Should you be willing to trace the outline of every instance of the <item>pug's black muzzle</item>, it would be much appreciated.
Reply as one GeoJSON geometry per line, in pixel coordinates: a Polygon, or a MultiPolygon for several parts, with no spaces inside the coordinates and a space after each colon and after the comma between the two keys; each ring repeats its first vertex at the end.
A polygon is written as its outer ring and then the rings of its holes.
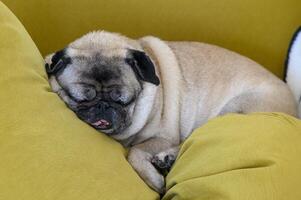
{"type": "Polygon", "coordinates": [[[103,131],[107,130],[112,129],[111,133],[115,132],[119,132],[117,130],[121,128],[124,123],[125,117],[126,119],[126,114],[123,110],[122,106],[115,103],[111,103],[103,101],[99,101],[94,105],[90,107],[83,107],[79,109],[76,113],[80,119],[84,120],[85,121],[92,126],[98,130],[102,130],[103,131]]]}

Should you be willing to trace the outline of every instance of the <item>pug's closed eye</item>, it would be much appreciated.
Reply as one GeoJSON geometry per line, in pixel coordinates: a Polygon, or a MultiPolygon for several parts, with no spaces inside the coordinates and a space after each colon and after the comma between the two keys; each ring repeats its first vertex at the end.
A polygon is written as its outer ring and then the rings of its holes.
{"type": "Polygon", "coordinates": [[[118,104],[125,106],[130,104],[133,100],[134,97],[130,93],[127,89],[122,87],[122,86],[115,85],[109,87],[103,88],[103,99],[108,100],[106,101],[111,101],[118,104]]]}
{"type": "Polygon", "coordinates": [[[83,84],[75,84],[70,88],[69,88],[68,92],[72,99],[73,99],[78,102],[91,101],[96,98],[97,94],[95,87],[91,85],[83,84]]]}
{"type": "Polygon", "coordinates": [[[90,87],[86,87],[84,90],[84,91],[86,98],[87,101],[91,101],[92,100],[96,97],[97,93],[95,89],[96,88],[90,87]]]}
{"type": "Polygon", "coordinates": [[[109,94],[111,99],[115,102],[119,102],[120,100],[122,103],[123,98],[122,94],[120,90],[116,88],[115,88],[111,90],[109,94]]]}

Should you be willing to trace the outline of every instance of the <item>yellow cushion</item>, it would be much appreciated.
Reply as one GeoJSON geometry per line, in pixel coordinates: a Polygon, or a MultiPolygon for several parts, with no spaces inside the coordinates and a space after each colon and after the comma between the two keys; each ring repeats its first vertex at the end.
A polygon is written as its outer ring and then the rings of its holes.
{"type": "Polygon", "coordinates": [[[132,37],[138,37],[152,34],[167,40],[193,40],[216,44],[238,52],[251,58],[260,63],[279,76],[282,75],[284,62],[288,45],[294,31],[301,23],[301,0],[230,0],[219,0],[215,1],[204,0],[92,0],[3,0],[21,20],[44,55],[62,48],[68,43],[91,30],[103,29],[122,33],[132,37]]]}
{"type": "Polygon", "coordinates": [[[157,195],[144,184],[125,159],[123,148],[119,144],[80,121],[49,88],[43,64],[43,59],[33,42],[23,27],[8,9],[0,1],[0,138],[0,200],[95,200],[104,199],[108,200],[125,199],[131,200],[136,199],[156,199],[157,195]]]}
{"type": "Polygon", "coordinates": [[[167,183],[169,190],[163,200],[226,200],[297,200],[301,199],[301,192],[300,188],[301,180],[301,121],[297,119],[283,114],[271,113],[257,113],[259,114],[243,115],[234,114],[212,120],[204,126],[195,131],[192,135],[183,145],[176,163],[174,167],[167,178],[167,183]]]}

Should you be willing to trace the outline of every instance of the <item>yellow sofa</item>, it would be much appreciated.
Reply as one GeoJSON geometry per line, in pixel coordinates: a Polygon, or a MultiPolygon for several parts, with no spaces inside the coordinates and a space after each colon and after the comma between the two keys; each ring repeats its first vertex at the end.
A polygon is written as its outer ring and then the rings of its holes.
{"type": "MultiPolygon", "coordinates": [[[[255,2],[250,0],[244,1],[175,1],[167,0],[140,1],[136,0],[122,1],[98,1],[94,0],[80,1],[54,0],[48,1],[22,0],[3,0],[5,4],[10,7],[13,13],[0,1],[0,166],[0,200],[119,200],[152,200],[160,198],[137,175],[126,160],[126,151],[121,145],[90,127],[78,119],[50,89],[44,69],[42,55],[61,48],[77,37],[91,30],[102,29],[121,32],[132,37],[153,34],[171,40],[194,40],[214,43],[239,52],[256,60],[278,75],[282,74],[282,66],[289,38],[301,19],[300,2],[296,0],[255,2]],[[21,20],[22,24],[18,21],[14,14],[21,20]],[[25,29],[29,31],[31,38],[25,29]]],[[[301,121],[280,113],[255,113],[250,115],[233,114],[214,119],[194,132],[190,138],[183,144],[177,160],[166,180],[168,190],[163,199],[184,200],[225,200],[267,200],[301,200],[301,144],[301,121]]]]}

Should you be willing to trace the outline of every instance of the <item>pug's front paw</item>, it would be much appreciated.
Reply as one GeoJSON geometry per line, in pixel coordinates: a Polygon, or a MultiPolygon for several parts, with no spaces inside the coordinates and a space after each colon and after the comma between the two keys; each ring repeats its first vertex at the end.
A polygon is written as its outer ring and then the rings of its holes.
{"type": "Polygon", "coordinates": [[[151,162],[154,166],[162,175],[166,176],[167,174],[170,170],[173,164],[176,159],[176,156],[167,152],[160,152],[152,158],[151,162]]]}

